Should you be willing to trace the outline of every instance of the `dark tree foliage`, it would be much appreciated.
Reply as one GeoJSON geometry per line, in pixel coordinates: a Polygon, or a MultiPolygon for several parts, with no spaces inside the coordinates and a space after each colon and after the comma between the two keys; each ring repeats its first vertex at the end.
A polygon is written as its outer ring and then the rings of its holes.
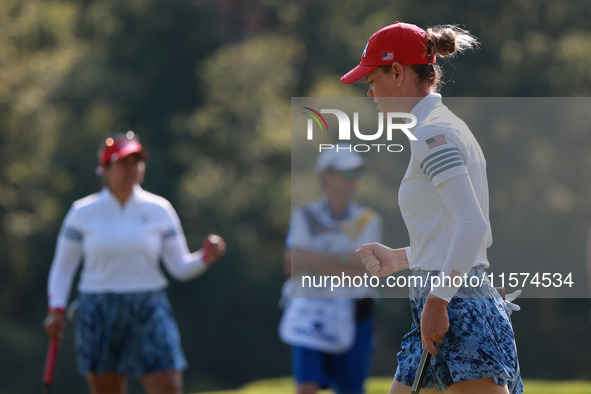
{"type": "MultiPolygon", "coordinates": [[[[203,277],[188,283],[171,282],[169,290],[190,366],[185,375],[187,391],[233,387],[255,379],[289,375],[289,349],[277,339],[279,293],[283,280],[282,253],[290,212],[290,96],[364,96],[365,85],[343,86],[337,79],[357,63],[368,37],[376,30],[399,19],[425,27],[454,22],[472,31],[482,43],[479,50],[442,63],[446,71],[443,95],[451,97],[585,97],[591,88],[588,60],[591,49],[591,5],[578,1],[467,1],[287,0],[131,0],[2,0],[0,6],[0,279],[0,393],[33,392],[39,388],[46,341],[41,325],[46,309],[46,283],[59,227],[72,202],[100,189],[95,173],[97,147],[107,133],[134,130],[151,153],[144,188],[168,198],[178,210],[191,250],[197,249],[208,232],[222,233],[228,243],[228,256],[203,277]]],[[[584,244],[591,218],[587,174],[591,165],[586,153],[591,143],[586,124],[543,134],[499,119],[491,120],[490,133],[477,135],[488,158],[491,187],[491,215],[495,237],[491,261],[539,261],[542,266],[557,267],[563,261],[584,261],[584,244]]],[[[524,310],[513,316],[524,375],[529,378],[590,379],[589,357],[575,349],[589,349],[587,299],[531,299],[520,302],[524,310]]],[[[405,300],[387,300],[379,304],[380,345],[374,366],[374,374],[391,375],[400,339],[410,324],[405,300]]],[[[75,371],[71,325],[65,338],[55,383],[57,392],[84,392],[86,383],[75,371]]],[[[387,226],[386,242],[397,246],[405,229],[397,216],[387,226]]],[[[364,195],[378,209],[392,209],[395,202],[364,195]]],[[[398,177],[385,186],[385,195],[396,195],[398,177]]]]}

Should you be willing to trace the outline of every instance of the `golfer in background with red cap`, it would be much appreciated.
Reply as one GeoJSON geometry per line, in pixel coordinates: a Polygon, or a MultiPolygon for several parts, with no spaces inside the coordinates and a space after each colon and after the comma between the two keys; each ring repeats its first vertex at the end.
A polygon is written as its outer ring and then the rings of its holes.
{"type": "Polygon", "coordinates": [[[425,31],[415,25],[397,22],[380,30],[371,36],[363,52],[360,64],[340,79],[345,83],[360,82],[370,83],[367,95],[373,99],[381,112],[411,112],[418,120],[413,133],[417,140],[410,143],[411,153],[409,166],[399,188],[399,205],[409,233],[410,247],[393,249],[377,243],[363,245],[358,251],[367,269],[375,276],[386,276],[410,267],[413,276],[423,279],[410,282],[410,299],[413,322],[412,330],[403,339],[398,358],[398,367],[389,393],[410,393],[424,345],[433,356],[426,373],[423,393],[520,393],[524,391],[520,376],[516,347],[508,308],[496,290],[486,281],[480,286],[471,286],[471,277],[485,278],[489,263],[485,252],[492,242],[489,220],[489,199],[484,156],[478,143],[465,123],[444,106],[437,91],[441,84],[441,72],[435,57],[447,57],[474,47],[478,41],[466,31],[455,26],[438,26],[425,31]],[[465,276],[469,279],[462,284],[448,279],[465,276]],[[433,277],[444,280],[437,286],[431,286],[433,277]]]}
{"type": "Polygon", "coordinates": [[[178,329],[165,293],[167,282],[159,263],[161,258],[170,275],[181,280],[188,280],[201,274],[225,253],[225,244],[221,236],[209,235],[201,250],[193,253],[189,251],[177,213],[168,201],[141,188],[148,153],[134,136],[133,131],[126,134],[107,137],[99,153],[99,169],[105,185],[102,191],[75,202],[64,220],[59,236],[48,282],[49,312],[44,322],[45,329],[53,340],[60,340],[65,328],[64,309],[68,300],[74,276],[82,260],[84,261],[79,286],[79,306],[76,318],[75,340],[79,371],[86,376],[92,393],[97,394],[121,394],[127,392],[126,376],[139,376],[147,392],[151,394],[170,393],[183,393],[182,371],[187,365],[181,346],[178,329]]]}

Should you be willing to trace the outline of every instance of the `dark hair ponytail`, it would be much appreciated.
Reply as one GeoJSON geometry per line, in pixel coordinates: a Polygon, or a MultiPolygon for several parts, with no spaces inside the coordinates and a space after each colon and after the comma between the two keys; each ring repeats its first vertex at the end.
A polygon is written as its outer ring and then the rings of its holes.
{"type": "MultiPolygon", "coordinates": [[[[426,34],[428,41],[426,51],[427,55],[431,56],[446,57],[452,57],[469,49],[477,48],[479,44],[476,38],[466,30],[462,29],[455,25],[441,25],[426,29],[426,34]]],[[[420,64],[410,66],[417,75],[420,83],[426,83],[437,91],[443,86],[442,78],[443,72],[440,66],[436,64],[420,64]]]]}

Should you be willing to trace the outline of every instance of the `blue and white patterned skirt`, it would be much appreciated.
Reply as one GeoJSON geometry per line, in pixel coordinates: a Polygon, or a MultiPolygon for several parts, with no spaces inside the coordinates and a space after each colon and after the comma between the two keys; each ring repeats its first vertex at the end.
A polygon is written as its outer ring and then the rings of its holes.
{"type": "MultiPolygon", "coordinates": [[[[482,286],[473,287],[467,286],[461,287],[447,307],[450,326],[441,346],[437,346],[439,353],[431,358],[431,364],[426,373],[423,388],[436,388],[439,392],[444,391],[453,384],[463,381],[493,377],[496,383],[508,386],[510,394],[518,394],[524,392],[520,374],[517,352],[513,331],[506,304],[497,291],[486,279],[482,286]]],[[[402,338],[401,351],[397,354],[398,364],[395,379],[408,386],[412,386],[422,352],[420,330],[420,319],[426,298],[430,291],[428,276],[437,276],[439,271],[414,270],[411,275],[423,277],[425,286],[410,287],[410,300],[413,322],[410,332],[402,338]]],[[[474,267],[468,275],[483,278],[485,271],[483,267],[474,267]]]]}
{"type": "Polygon", "coordinates": [[[160,371],[179,370],[186,368],[187,364],[181,347],[179,331],[173,315],[171,306],[164,291],[117,294],[113,293],[88,293],[79,295],[79,306],[76,317],[75,339],[79,373],[85,375],[90,372],[98,374],[115,373],[130,376],[138,376],[160,371]]]}

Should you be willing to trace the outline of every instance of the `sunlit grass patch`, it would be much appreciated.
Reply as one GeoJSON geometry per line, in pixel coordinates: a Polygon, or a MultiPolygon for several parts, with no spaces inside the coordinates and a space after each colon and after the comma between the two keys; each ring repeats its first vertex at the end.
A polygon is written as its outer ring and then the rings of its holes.
{"type": "MultiPolygon", "coordinates": [[[[591,382],[587,381],[554,381],[532,380],[525,380],[524,384],[527,394],[591,394],[591,382]]],[[[246,385],[242,389],[199,393],[202,394],[293,394],[295,391],[293,381],[290,377],[284,378],[262,380],[253,382],[246,385]]],[[[385,394],[389,390],[392,378],[373,378],[368,381],[367,386],[366,394],[385,394]]],[[[330,393],[330,390],[320,391],[323,393],[330,393]]]]}

